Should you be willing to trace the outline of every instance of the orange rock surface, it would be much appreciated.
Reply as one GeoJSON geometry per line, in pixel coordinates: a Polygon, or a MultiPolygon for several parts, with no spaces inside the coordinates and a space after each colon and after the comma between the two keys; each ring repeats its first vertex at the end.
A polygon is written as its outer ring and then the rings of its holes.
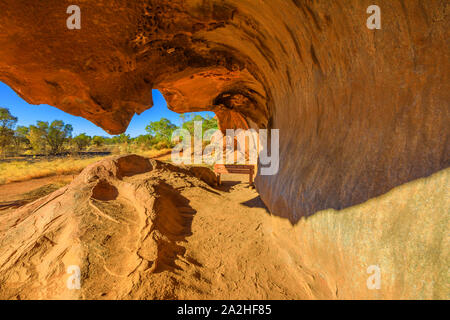
{"type": "Polygon", "coordinates": [[[361,1],[335,1],[279,0],[259,2],[252,0],[131,1],[119,0],[112,7],[109,1],[86,1],[80,4],[82,23],[80,31],[66,28],[67,4],[63,2],[4,0],[0,4],[0,80],[12,87],[22,97],[32,104],[46,103],[90,120],[111,133],[123,133],[134,114],[152,107],[151,88],[160,88],[173,111],[217,110],[222,128],[242,126],[242,118],[250,127],[280,129],[281,169],[277,175],[258,177],[256,186],[271,211],[294,221],[322,209],[347,207],[384,193],[396,186],[411,180],[429,175],[449,165],[449,86],[448,5],[444,0],[419,1],[381,0],[377,2],[382,11],[382,30],[369,30],[366,26],[368,4],[361,1]]]}

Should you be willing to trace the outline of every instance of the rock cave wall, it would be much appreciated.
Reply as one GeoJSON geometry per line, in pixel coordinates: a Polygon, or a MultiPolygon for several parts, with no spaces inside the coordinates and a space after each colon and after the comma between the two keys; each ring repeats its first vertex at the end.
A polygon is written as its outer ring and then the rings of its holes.
{"type": "Polygon", "coordinates": [[[366,8],[374,1],[245,0],[133,1],[80,0],[76,3],[81,9],[81,30],[69,30],[66,26],[67,8],[74,1],[47,1],[5,0],[0,3],[0,79],[31,104],[50,104],[76,116],[82,116],[113,134],[124,132],[133,115],[151,107],[151,88],[160,89],[172,110],[179,112],[208,110],[217,111],[221,128],[242,127],[280,129],[280,169],[277,175],[257,177],[257,189],[271,212],[295,222],[318,211],[329,208],[340,209],[364,202],[408,181],[427,176],[449,166],[449,64],[448,1],[380,0],[375,3],[381,8],[382,30],[368,30],[366,8]]]}

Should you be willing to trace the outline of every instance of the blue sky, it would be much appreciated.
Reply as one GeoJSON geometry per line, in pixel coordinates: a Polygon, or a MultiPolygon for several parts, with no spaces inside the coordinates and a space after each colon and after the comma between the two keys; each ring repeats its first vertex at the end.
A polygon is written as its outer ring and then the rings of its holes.
{"type": "MultiPolygon", "coordinates": [[[[110,136],[103,130],[84,118],[73,116],[49,105],[30,105],[21,98],[10,88],[5,84],[0,81],[0,107],[8,108],[13,116],[18,117],[18,121],[17,125],[28,126],[35,123],[38,120],[46,121],[50,122],[54,120],[61,120],[72,125],[74,129],[73,136],[83,133],[90,135],[110,136]]],[[[176,125],[180,125],[179,114],[169,110],[165,100],[161,93],[157,90],[152,90],[154,106],[140,115],[135,115],[132,120],[126,132],[128,134],[133,137],[146,133],[144,128],[152,121],[157,121],[162,117],[167,118],[176,125]]],[[[215,113],[209,112],[198,113],[204,116],[208,115],[213,117],[215,113]]]]}

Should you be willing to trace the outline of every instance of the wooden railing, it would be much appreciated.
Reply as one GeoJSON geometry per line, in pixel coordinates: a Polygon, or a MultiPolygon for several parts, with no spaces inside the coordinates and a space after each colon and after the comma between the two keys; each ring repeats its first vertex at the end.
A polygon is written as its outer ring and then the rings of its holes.
{"type": "Polygon", "coordinates": [[[248,174],[249,176],[249,184],[253,186],[253,179],[255,171],[255,166],[253,165],[234,165],[216,164],[214,167],[214,171],[217,177],[217,181],[218,185],[221,185],[221,174],[248,174]]]}

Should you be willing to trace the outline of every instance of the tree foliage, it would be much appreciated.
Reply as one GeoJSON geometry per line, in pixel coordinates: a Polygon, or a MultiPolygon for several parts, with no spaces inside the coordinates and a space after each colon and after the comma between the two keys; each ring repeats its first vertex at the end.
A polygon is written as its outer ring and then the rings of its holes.
{"type": "Polygon", "coordinates": [[[154,137],[149,134],[145,135],[139,135],[138,137],[134,138],[134,142],[139,145],[141,146],[150,147],[154,144],[155,140],[154,137]]]}
{"type": "Polygon", "coordinates": [[[55,120],[50,124],[47,122],[41,121],[37,121],[36,125],[30,125],[29,130],[27,137],[30,142],[32,148],[37,152],[41,152],[53,154],[56,154],[61,151],[64,143],[67,142],[71,135],[73,128],[70,124],[64,124],[64,122],[60,120],[55,120]]]}
{"type": "Polygon", "coordinates": [[[73,144],[76,146],[77,151],[81,151],[88,147],[90,145],[92,138],[84,133],[81,134],[77,136],[72,139],[73,144]]]}
{"type": "Polygon", "coordinates": [[[148,148],[159,149],[172,148],[173,144],[171,140],[173,132],[179,128],[187,129],[193,137],[195,129],[195,122],[201,122],[202,132],[202,136],[208,129],[218,129],[217,120],[210,117],[203,117],[199,115],[185,114],[180,116],[182,124],[178,127],[166,118],[162,118],[158,121],[150,122],[146,128],[147,133],[133,138],[128,134],[124,134],[108,137],[96,136],[92,137],[84,133],[72,138],[73,127],[60,120],[56,120],[50,123],[45,121],[37,121],[35,124],[28,127],[22,126],[15,127],[18,121],[17,117],[14,117],[7,108],[0,108],[0,154],[20,154],[21,152],[37,154],[57,154],[70,148],[79,151],[85,150],[90,145],[99,148],[103,146],[108,150],[117,150],[129,152],[133,152],[137,148],[141,150],[148,148]],[[119,148],[108,148],[114,145],[119,145],[119,148]]]}
{"type": "Polygon", "coordinates": [[[95,147],[99,147],[101,146],[105,143],[106,139],[104,137],[98,136],[94,136],[91,141],[93,145],[97,146],[95,147]]]}
{"type": "Polygon", "coordinates": [[[193,116],[188,114],[184,114],[180,116],[180,117],[182,121],[182,128],[187,130],[190,132],[191,136],[194,136],[195,124],[195,122],[201,122],[202,132],[202,136],[207,130],[214,129],[218,129],[218,124],[216,119],[208,116],[207,117],[203,117],[200,115],[195,115],[193,116]]]}
{"type": "Polygon", "coordinates": [[[0,108],[0,153],[4,155],[8,147],[12,144],[14,136],[14,128],[18,120],[17,117],[14,117],[7,108],[0,108]]]}
{"type": "Polygon", "coordinates": [[[30,144],[28,139],[27,136],[29,132],[29,128],[24,126],[19,126],[15,129],[14,133],[13,142],[13,149],[15,154],[19,154],[21,151],[30,147],[30,144]]]}
{"type": "Polygon", "coordinates": [[[163,141],[170,142],[171,140],[172,134],[177,128],[177,126],[165,118],[162,118],[158,121],[152,122],[146,127],[146,131],[151,135],[159,142],[159,141],[163,141]]]}

